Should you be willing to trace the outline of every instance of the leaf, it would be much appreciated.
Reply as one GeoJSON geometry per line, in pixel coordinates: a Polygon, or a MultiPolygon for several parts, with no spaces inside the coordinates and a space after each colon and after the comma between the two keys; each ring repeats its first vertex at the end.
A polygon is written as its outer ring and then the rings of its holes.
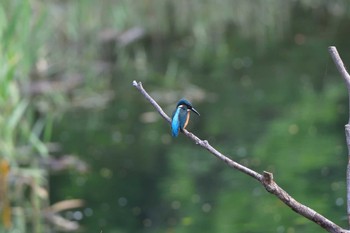
{"type": "Polygon", "coordinates": [[[29,104],[29,101],[25,100],[22,100],[17,106],[10,117],[7,126],[7,130],[10,132],[12,132],[15,128],[23,115],[24,115],[25,111],[29,104]]]}

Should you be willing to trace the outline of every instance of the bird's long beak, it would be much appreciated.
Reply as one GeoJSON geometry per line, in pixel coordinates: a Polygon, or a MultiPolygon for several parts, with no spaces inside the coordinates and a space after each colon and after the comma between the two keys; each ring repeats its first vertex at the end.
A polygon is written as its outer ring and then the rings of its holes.
{"type": "Polygon", "coordinates": [[[191,110],[199,116],[200,116],[199,112],[195,109],[192,107],[191,110]]]}

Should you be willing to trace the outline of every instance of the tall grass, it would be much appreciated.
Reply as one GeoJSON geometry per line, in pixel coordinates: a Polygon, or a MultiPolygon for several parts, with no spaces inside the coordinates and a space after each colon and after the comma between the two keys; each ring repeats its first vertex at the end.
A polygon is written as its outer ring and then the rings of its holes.
{"type": "Polygon", "coordinates": [[[42,123],[45,119],[36,116],[32,97],[24,92],[24,87],[30,83],[30,74],[38,59],[38,52],[41,48],[45,37],[39,33],[43,25],[42,17],[39,12],[34,12],[34,7],[29,0],[16,0],[12,1],[1,1],[0,6],[0,120],[0,214],[0,232],[46,232],[43,222],[42,209],[46,207],[48,202],[47,187],[47,172],[39,167],[40,160],[49,154],[47,148],[40,138],[44,127],[42,123]]]}

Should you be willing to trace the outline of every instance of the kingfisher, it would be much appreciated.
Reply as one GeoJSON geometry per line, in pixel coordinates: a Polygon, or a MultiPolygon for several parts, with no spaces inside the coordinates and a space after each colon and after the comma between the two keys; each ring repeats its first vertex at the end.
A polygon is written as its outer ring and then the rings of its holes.
{"type": "Polygon", "coordinates": [[[199,116],[200,116],[199,112],[195,109],[194,109],[192,105],[189,101],[185,99],[182,99],[178,101],[176,108],[172,115],[172,120],[171,125],[172,133],[173,137],[177,137],[179,133],[179,131],[185,129],[188,124],[190,116],[190,112],[192,111],[198,115],[199,116]]]}

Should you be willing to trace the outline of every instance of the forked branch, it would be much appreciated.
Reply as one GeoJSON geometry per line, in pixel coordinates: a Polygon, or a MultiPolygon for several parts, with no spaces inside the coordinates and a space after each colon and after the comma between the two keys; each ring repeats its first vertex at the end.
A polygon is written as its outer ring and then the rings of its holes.
{"type": "MultiPolygon", "coordinates": [[[[272,173],[267,172],[259,173],[234,161],[221,153],[212,146],[211,146],[207,140],[202,140],[192,133],[184,129],[183,132],[184,135],[189,138],[198,145],[205,149],[232,168],[240,171],[246,174],[260,182],[265,188],[268,192],[274,195],[280,199],[284,203],[297,213],[314,222],[329,232],[336,233],[350,233],[350,231],[344,229],[312,209],[302,204],[297,201],[285,191],[274,181],[272,173]]],[[[157,103],[144,89],[141,82],[133,81],[133,86],[137,88],[142,95],[150,102],[164,119],[170,124],[171,120],[167,115],[157,103]]]]}

